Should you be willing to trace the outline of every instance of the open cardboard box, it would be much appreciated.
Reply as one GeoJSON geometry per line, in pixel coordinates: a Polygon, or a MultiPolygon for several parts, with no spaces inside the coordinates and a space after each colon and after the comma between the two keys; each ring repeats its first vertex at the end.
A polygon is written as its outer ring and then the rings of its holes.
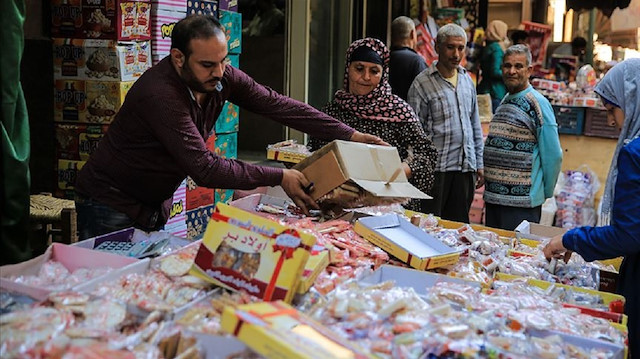
{"type": "MultiPolygon", "coordinates": [[[[35,299],[40,300],[46,299],[48,295],[56,290],[49,289],[42,287],[32,286],[14,282],[8,277],[16,276],[33,275],[37,275],[43,264],[49,260],[56,261],[60,263],[67,269],[72,272],[80,268],[90,268],[109,267],[114,269],[112,271],[103,275],[94,278],[84,283],[100,283],[113,276],[119,276],[123,271],[134,266],[141,261],[134,258],[96,251],[84,248],[57,243],[53,243],[43,254],[30,260],[20,263],[11,265],[7,265],[0,267],[0,287],[9,291],[25,294],[35,299]]],[[[84,284],[80,284],[67,289],[70,290],[75,290],[84,284]]]]}
{"type": "Polygon", "coordinates": [[[316,200],[346,182],[350,180],[365,190],[378,197],[390,197],[428,199],[432,198],[411,185],[404,173],[399,155],[395,147],[372,145],[354,142],[335,140],[318,150],[295,166],[294,168],[301,171],[313,185],[309,193],[312,198],[316,200]]]}
{"type": "Polygon", "coordinates": [[[393,213],[381,216],[369,217],[359,219],[354,227],[354,231],[366,239],[402,261],[417,269],[423,270],[436,268],[454,264],[458,262],[460,253],[454,249],[442,243],[432,236],[425,232],[397,214],[393,213]]]}
{"type": "Polygon", "coordinates": [[[561,235],[567,232],[567,230],[563,228],[557,227],[547,226],[535,223],[528,222],[527,220],[523,220],[515,229],[516,238],[520,240],[522,239],[526,239],[538,241],[542,241],[556,236],[561,235]]]}
{"type": "Polygon", "coordinates": [[[431,287],[440,282],[447,282],[463,284],[475,287],[481,288],[481,283],[458,278],[419,270],[388,265],[382,265],[372,273],[357,282],[361,285],[374,285],[389,281],[394,281],[396,287],[407,287],[413,288],[418,295],[425,296],[431,287]]]}
{"type": "MultiPolygon", "coordinates": [[[[175,254],[182,250],[188,250],[193,247],[199,247],[201,244],[201,239],[189,244],[181,249],[153,259],[146,258],[141,260],[138,260],[133,264],[119,270],[108,273],[99,281],[95,280],[88,281],[76,287],[73,289],[81,292],[90,293],[96,290],[102,283],[109,282],[114,282],[127,275],[134,274],[142,274],[146,273],[154,267],[156,263],[167,257],[175,254]]],[[[204,297],[209,296],[211,292],[217,290],[215,287],[214,289],[196,297],[190,302],[167,313],[163,313],[166,319],[173,319],[177,313],[182,313],[204,297]]],[[[142,315],[148,314],[146,311],[128,302],[128,311],[142,315]]],[[[107,255],[123,258],[131,258],[110,254],[107,255]]],[[[94,253],[103,253],[98,251],[90,251],[94,253]]]]}

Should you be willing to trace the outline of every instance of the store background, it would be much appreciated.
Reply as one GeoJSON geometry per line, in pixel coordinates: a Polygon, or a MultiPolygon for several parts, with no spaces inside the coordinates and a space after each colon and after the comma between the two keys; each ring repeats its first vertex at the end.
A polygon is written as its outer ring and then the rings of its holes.
{"type": "MultiPolygon", "coordinates": [[[[294,98],[307,102],[318,108],[324,106],[342,84],[344,53],[349,43],[354,39],[370,36],[389,41],[390,20],[400,15],[416,16],[420,1],[402,0],[279,0],[274,3],[285,13],[286,20],[283,33],[257,37],[243,36],[243,52],[240,57],[240,68],[260,82],[294,98]]],[[[51,52],[50,15],[49,1],[27,0],[27,16],[25,27],[25,49],[22,66],[22,81],[29,113],[32,141],[31,171],[32,177],[32,193],[55,192],[55,140],[53,116],[53,68],[51,52]]],[[[592,18],[599,40],[637,49],[640,35],[640,0],[632,0],[628,8],[614,11],[610,19],[597,10],[567,10],[559,0],[454,0],[455,4],[467,8],[467,17],[481,26],[494,19],[502,19],[514,30],[523,20],[549,24],[559,18],[553,11],[561,11],[565,23],[559,40],[568,41],[576,35],[587,36],[592,18]]],[[[240,158],[257,161],[264,159],[265,146],[289,137],[304,141],[303,135],[241,109],[238,148],[240,158]]],[[[592,163],[598,173],[605,172],[616,141],[603,139],[594,140],[577,135],[567,139],[563,136],[563,145],[567,144],[564,170],[568,165],[574,167],[586,161],[592,163]],[[593,159],[578,148],[598,148],[597,155],[593,159]]],[[[255,11],[254,0],[240,0],[238,11],[243,14],[243,27],[247,25],[255,11]]],[[[610,56],[620,56],[620,48],[612,48],[610,56]]]]}

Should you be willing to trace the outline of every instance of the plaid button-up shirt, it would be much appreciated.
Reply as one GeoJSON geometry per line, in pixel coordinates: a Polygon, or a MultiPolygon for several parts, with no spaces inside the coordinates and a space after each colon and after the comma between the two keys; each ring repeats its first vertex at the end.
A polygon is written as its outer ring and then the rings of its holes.
{"type": "Polygon", "coordinates": [[[483,138],[477,105],[477,100],[475,86],[463,67],[459,66],[456,88],[439,73],[434,62],[431,66],[419,74],[412,83],[408,93],[408,102],[414,109],[421,121],[425,132],[434,144],[438,150],[438,161],[435,171],[442,172],[454,171],[473,172],[483,168],[483,138]]]}

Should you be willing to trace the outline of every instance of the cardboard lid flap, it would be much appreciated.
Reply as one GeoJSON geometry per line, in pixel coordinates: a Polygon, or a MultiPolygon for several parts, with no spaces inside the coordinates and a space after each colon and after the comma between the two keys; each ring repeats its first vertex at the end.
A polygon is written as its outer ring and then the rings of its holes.
{"type": "Polygon", "coordinates": [[[408,198],[431,199],[432,197],[424,193],[408,182],[392,182],[387,185],[384,181],[379,181],[359,179],[351,178],[354,182],[364,189],[379,197],[401,197],[408,198]]]}
{"type": "MultiPolygon", "coordinates": [[[[343,170],[348,177],[369,180],[375,180],[388,181],[393,175],[396,169],[402,168],[402,162],[396,147],[393,147],[340,141],[336,143],[336,148],[343,170]]],[[[396,180],[406,182],[407,178],[402,170],[398,175],[396,180]]]]}

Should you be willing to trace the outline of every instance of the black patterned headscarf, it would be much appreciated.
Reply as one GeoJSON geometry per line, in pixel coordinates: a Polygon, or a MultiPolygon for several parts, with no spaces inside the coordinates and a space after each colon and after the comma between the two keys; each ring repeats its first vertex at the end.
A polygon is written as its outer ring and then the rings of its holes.
{"type": "Polygon", "coordinates": [[[393,94],[388,81],[389,75],[389,64],[390,54],[386,46],[379,40],[372,38],[364,38],[353,42],[349,47],[346,54],[346,60],[343,89],[337,91],[335,95],[335,101],[342,109],[351,111],[357,116],[365,119],[398,122],[408,122],[419,121],[410,105],[399,97],[393,94]],[[349,92],[349,80],[348,71],[354,51],[364,45],[374,51],[382,60],[382,64],[383,70],[380,82],[372,91],[365,95],[354,95],[349,92]]]}

